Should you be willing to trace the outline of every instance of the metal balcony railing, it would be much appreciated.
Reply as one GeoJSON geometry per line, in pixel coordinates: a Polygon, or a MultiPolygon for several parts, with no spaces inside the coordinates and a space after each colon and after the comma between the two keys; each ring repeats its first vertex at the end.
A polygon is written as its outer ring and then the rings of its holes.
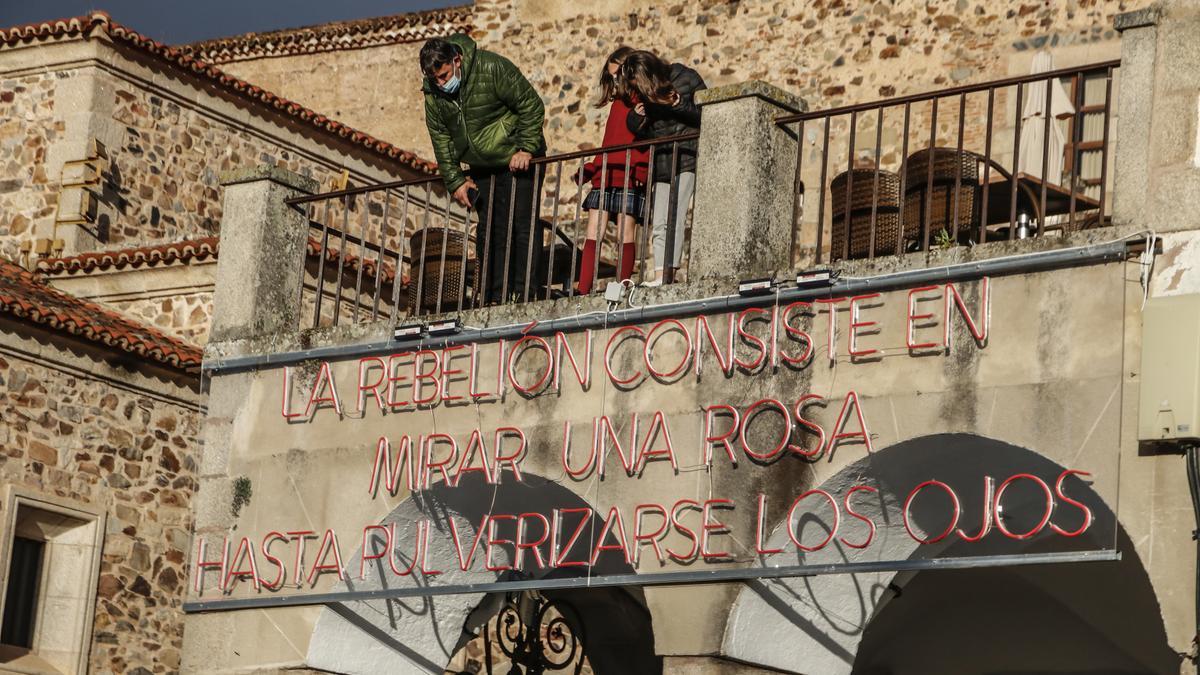
{"type": "Polygon", "coordinates": [[[301,300],[301,327],[333,326],[465,310],[500,303],[575,296],[625,272],[629,283],[651,282],[657,268],[661,268],[661,283],[672,283],[689,258],[690,194],[680,190],[680,170],[687,155],[695,156],[698,133],[537,158],[520,180],[506,181],[501,177],[477,175],[480,187],[470,207],[461,205],[448,196],[439,178],[426,178],[353,188],[290,199],[288,205],[306,210],[310,229],[301,300]],[[627,212],[636,223],[629,245],[622,246],[622,230],[613,212],[627,212]],[[590,218],[595,238],[589,279],[583,267],[590,218]],[[659,244],[652,244],[650,222],[677,223],[682,226],[659,228],[659,244]],[[591,191],[598,191],[596,216],[583,208],[591,191]],[[599,198],[612,188],[618,191],[613,197],[599,198]],[[492,214],[481,227],[480,213],[492,214]]]}
{"type": "Polygon", "coordinates": [[[794,131],[800,145],[795,178],[795,206],[792,249],[796,264],[905,254],[955,246],[1059,234],[1108,224],[1114,78],[1120,61],[1114,61],[779,118],[777,122],[794,131]]]}

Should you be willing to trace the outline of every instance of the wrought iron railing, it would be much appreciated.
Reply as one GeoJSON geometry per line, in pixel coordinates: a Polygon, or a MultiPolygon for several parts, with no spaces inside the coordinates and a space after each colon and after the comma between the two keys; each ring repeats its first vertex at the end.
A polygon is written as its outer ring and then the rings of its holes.
{"type": "Polygon", "coordinates": [[[698,133],[536,158],[519,181],[475,173],[480,185],[470,205],[458,204],[435,177],[358,187],[290,199],[288,204],[306,211],[310,228],[304,283],[301,293],[302,327],[318,327],[453,312],[507,302],[519,302],[596,292],[602,282],[624,276],[628,283],[673,283],[688,264],[691,192],[683,184],[689,156],[695,157],[698,133]],[[589,192],[617,191],[616,196],[600,198],[595,217],[584,208],[589,192]],[[626,229],[611,211],[628,213],[637,225],[626,229]],[[594,223],[595,246],[587,246],[589,217],[594,223]],[[480,213],[492,214],[481,227],[480,213]],[[584,270],[590,248],[592,264],[584,270]]]}
{"type": "Polygon", "coordinates": [[[793,262],[800,264],[921,252],[939,248],[1062,233],[1108,224],[1113,89],[1119,60],[778,118],[777,122],[793,130],[800,146],[794,184],[793,262]]]}

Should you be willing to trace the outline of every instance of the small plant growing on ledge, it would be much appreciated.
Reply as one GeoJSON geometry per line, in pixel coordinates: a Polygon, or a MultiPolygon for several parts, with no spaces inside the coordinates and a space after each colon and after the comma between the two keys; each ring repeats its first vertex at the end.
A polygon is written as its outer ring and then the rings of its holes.
{"type": "Polygon", "coordinates": [[[249,504],[252,494],[252,485],[250,479],[245,476],[240,476],[234,480],[233,489],[233,497],[231,505],[231,509],[233,517],[238,517],[242,507],[249,504]]]}
{"type": "Polygon", "coordinates": [[[952,248],[956,243],[953,236],[951,234],[947,229],[943,228],[936,232],[934,238],[934,245],[939,249],[944,250],[952,248]]]}

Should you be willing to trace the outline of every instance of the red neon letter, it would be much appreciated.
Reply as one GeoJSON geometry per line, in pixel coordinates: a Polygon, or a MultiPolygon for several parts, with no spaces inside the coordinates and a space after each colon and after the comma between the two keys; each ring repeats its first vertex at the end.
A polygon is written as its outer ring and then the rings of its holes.
{"type": "Polygon", "coordinates": [[[753,361],[744,361],[734,353],[734,360],[737,366],[750,372],[754,372],[762,366],[767,356],[767,347],[765,341],[746,330],[747,319],[752,320],[754,316],[768,314],[767,310],[759,308],[748,308],[738,313],[737,326],[737,335],[745,342],[752,346],[757,354],[753,361]]]}
{"type": "Polygon", "coordinates": [[[640,559],[640,552],[643,540],[648,540],[660,565],[666,563],[659,545],[659,541],[665,533],[669,520],[666,509],[658,504],[639,504],[634,510],[635,526],[635,550],[633,554],[633,565],[638,566],[640,559]],[[642,533],[642,518],[643,512],[652,512],[656,512],[661,516],[662,520],[657,529],[649,533],[642,533]]]}
{"type": "Polygon", "coordinates": [[[750,406],[743,417],[740,430],[740,436],[743,449],[747,455],[756,460],[766,462],[773,460],[788,444],[791,433],[791,416],[786,406],[774,399],[761,399],[750,406]],[[750,424],[759,413],[765,410],[768,405],[778,410],[783,417],[784,421],[783,433],[773,449],[766,453],[757,453],[749,447],[749,436],[748,431],[750,424]]]}
{"type": "Polygon", "coordinates": [[[461,400],[465,397],[450,394],[450,387],[452,380],[451,376],[464,374],[465,370],[452,368],[454,356],[453,351],[466,349],[466,345],[451,345],[443,348],[441,358],[442,367],[441,376],[441,401],[446,402],[461,400]]]}
{"type": "Polygon", "coordinates": [[[679,511],[683,508],[699,510],[700,504],[696,500],[686,499],[681,499],[672,506],[670,516],[672,527],[686,538],[691,541],[691,547],[685,555],[681,555],[668,547],[667,554],[673,559],[679,562],[686,562],[695,557],[698,549],[699,540],[694,530],[683,524],[679,518],[679,511]]]}
{"type": "Polygon", "coordinates": [[[417,405],[425,405],[437,400],[441,397],[441,378],[440,374],[441,368],[440,357],[437,352],[430,350],[419,350],[416,355],[413,362],[412,391],[412,402],[417,405]],[[423,382],[432,384],[434,392],[428,397],[421,396],[424,389],[423,382]],[[432,357],[433,369],[424,373],[423,368],[426,357],[432,357]]]}
{"type": "Polygon", "coordinates": [[[840,412],[827,448],[828,453],[832,455],[834,448],[842,439],[855,438],[861,438],[866,447],[868,453],[873,452],[870,436],[865,420],[860,402],[855,391],[851,389],[847,394],[840,412]],[[842,432],[848,419],[847,414],[852,402],[860,430],[853,432],[842,432]]]}
{"type": "Polygon", "coordinates": [[[860,544],[855,544],[848,541],[843,537],[838,538],[842,543],[850,548],[863,549],[869,546],[876,533],[876,526],[872,519],[857,512],[851,506],[850,499],[855,492],[862,491],[877,493],[877,489],[870,486],[858,485],[851,488],[846,494],[843,501],[846,512],[851,516],[865,522],[869,527],[869,532],[867,538],[860,544]]]}
{"type": "Polygon", "coordinates": [[[910,537],[920,544],[931,544],[942,540],[957,528],[961,512],[960,502],[957,495],[951,487],[943,482],[936,480],[927,480],[913,489],[906,499],[902,513],[904,526],[910,537]],[[930,486],[937,486],[947,493],[951,497],[953,508],[953,518],[944,531],[935,537],[922,539],[916,535],[912,528],[910,516],[910,509],[912,503],[921,490],[930,486]]]}
{"type": "Polygon", "coordinates": [[[377,389],[382,386],[386,377],[386,366],[383,360],[377,357],[365,357],[359,360],[358,377],[357,409],[360,414],[365,414],[365,405],[367,397],[370,396],[374,398],[381,412],[385,409],[383,399],[377,389]],[[364,383],[364,377],[372,365],[377,365],[380,370],[377,377],[373,383],[364,383]]]}
{"type": "Polygon", "coordinates": [[[532,335],[525,335],[514,344],[507,361],[507,374],[510,384],[520,393],[528,397],[535,396],[551,378],[555,369],[553,353],[547,341],[543,337],[532,335]],[[521,348],[527,343],[531,343],[544,351],[546,358],[545,369],[535,384],[529,387],[523,386],[517,379],[514,369],[516,364],[530,347],[521,348]]]}
{"type": "Polygon", "coordinates": [[[734,355],[735,315],[729,313],[728,320],[727,337],[724,356],[705,316],[698,316],[696,321],[695,354],[695,375],[699,377],[702,373],[702,353],[704,344],[701,331],[706,338],[714,353],[722,373],[727,377],[732,375],[735,364],[734,355]]]}
{"type": "Polygon", "coordinates": [[[329,363],[323,361],[312,389],[304,417],[310,417],[315,407],[322,403],[331,403],[338,416],[342,416],[342,408],[329,363]],[[328,396],[319,396],[320,392],[327,388],[329,392],[328,396]]]}
{"type": "Polygon", "coordinates": [[[735,435],[740,427],[741,419],[740,415],[734,407],[722,404],[709,405],[705,410],[704,433],[705,438],[703,456],[705,466],[712,466],[712,449],[714,444],[722,444],[732,464],[736,467],[738,463],[735,452],[729,438],[735,435]],[[723,435],[712,435],[712,424],[714,413],[719,411],[731,415],[733,419],[732,423],[723,435]]]}
{"type": "Polygon", "coordinates": [[[948,282],[945,287],[945,314],[944,321],[943,342],[946,348],[950,350],[952,337],[951,322],[951,308],[952,304],[958,308],[967,325],[969,331],[980,347],[986,345],[990,324],[990,302],[989,281],[987,277],[983,277],[980,282],[981,288],[982,321],[979,327],[968,312],[960,294],[954,284],[948,282]]]}
{"type": "Polygon", "coordinates": [[[1023,540],[1031,538],[1042,530],[1050,520],[1054,507],[1053,494],[1047,484],[1041,479],[1034,475],[1022,473],[1014,475],[1002,482],[996,490],[993,507],[993,511],[996,516],[995,523],[998,530],[1007,537],[1017,540],[1023,540]],[[1013,534],[1006,526],[1002,514],[1001,502],[1004,492],[1011,484],[1020,479],[1030,480],[1037,484],[1044,494],[1044,512],[1037,524],[1027,532],[1013,534]]]}
{"type": "Polygon", "coordinates": [[[730,557],[727,551],[708,551],[710,533],[716,535],[729,533],[729,529],[720,521],[710,521],[710,517],[714,509],[723,507],[733,509],[733,500],[725,499],[710,499],[705,501],[702,508],[701,524],[701,532],[699,546],[701,556],[706,559],[725,559],[730,557]]]}
{"type": "Polygon", "coordinates": [[[796,498],[788,512],[787,525],[789,536],[794,546],[803,551],[810,552],[822,549],[836,536],[840,525],[840,510],[837,502],[832,495],[822,489],[813,489],[805,492],[796,498]],[[833,511],[833,523],[826,538],[814,546],[807,546],[801,543],[793,525],[795,511],[799,504],[807,497],[814,494],[819,495],[828,501],[833,511]]]}
{"type": "Polygon", "coordinates": [[[345,581],[345,575],[336,534],[332,529],[327,529],[314,559],[315,562],[307,578],[307,583],[311,585],[315,577],[322,573],[336,571],[339,580],[345,581]],[[335,559],[331,565],[323,562],[331,550],[335,559]]]}
{"type": "Polygon", "coordinates": [[[871,293],[850,298],[850,319],[848,345],[848,352],[851,357],[859,357],[877,353],[878,349],[868,349],[860,350],[857,345],[858,329],[877,325],[876,321],[859,321],[860,308],[858,302],[882,297],[880,293],[871,293]]]}
{"type": "Polygon", "coordinates": [[[831,362],[836,359],[836,331],[837,305],[847,299],[843,297],[836,298],[821,298],[815,299],[815,303],[828,306],[828,327],[827,350],[828,358],[831,362]]]}
{"type": "Polygon", "coordinates": [[[782,314],[782,322],[785,332],[789,337],[804,342],[804,351],[800,356],[792,357],[780,350],[780,358],[786,363],[793,366],[803,366],[808,363],[812,356],[814,351],[812,338],[807,332],[793,327],[790,323],[792,312],[797,309],[801,309],[812,312],[812,303],[804,302],[793,302],[784,308],[782,314]]]}
{"type": "Polygon", "coordinates": [[[644,372],[639,371],[627,379],[620,379],[612,370],[611,358],[614,351],[614,344],[619,346],[622,341],[617,339],[626,332],[635,333],[645,341],[645,333],[638,326],[623,326],[612,333],[607,343],[604,356],[604,364],[607,375],[612,382],[619,386],[630,387],[637,384],[647,376],[644,372]]]}
{"type": "Polygon", "coordinates": [[[1080,509],[1084,514],[1084,522],[1079,528],[1073,531],[1065,531],[1053,523],[1049,524],[1053,531],[1062,536],[1069,537],[1077,537],[1089,529],[1093,519],[1092,511],[1085,504],[1066,495],[1062,489],[1064,480],[1070,475],[1090,476],[1090,473],[1078,470],[1065,470],[1058,478],[1056,482],[1055,491],[1059,499],[1080,509]]]}
{"type": "Polygon", "coordinates": [[[934,318],[932,313],[915,314],[917,299],[916,294],[938,290],[936,286],[923,286],[909,291],[908,296],[906,323],[906,344],[909,351],[938,347],[937,343],[930,342],[920,343],[915,342],[915,333],[918,328],[917,321],[934,318]]]}
{"type": "Polygon", "coordinates": [[[801,396],[794,406],[794,415],[796,423],[818,436],[818,442],[813,449],[809,450],[793,444],[788,445],[789,451],[807,458],[813,458],[820,454],[825,445],[826,435],[822,427],[818,424],[803,417],[802,410],[810,405],[825,405],[825,400],[822,396],[814,394],[806,394],[801,396]]]}

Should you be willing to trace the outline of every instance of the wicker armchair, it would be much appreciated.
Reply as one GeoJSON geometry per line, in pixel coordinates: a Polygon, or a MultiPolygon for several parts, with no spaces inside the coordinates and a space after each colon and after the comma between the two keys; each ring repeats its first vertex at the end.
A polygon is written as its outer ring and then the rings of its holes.
{"type": "Polygon", "coordinates": [[[835,176],[830,185],[832,208],[830,260],[864,258],[876,255],[896,254],[900,232],[899,221],[899,207],[900,181],[897,173],[873,169],[853,169],[835,176]],[[872,215],[874,205],[874,241],[872,246],[872,215]]]}
{"type": "Polygon", "coordinates": [[[476,262],[472,254],[467,256],[465,275],[463,267],[464,246],[467,238],[461,230],[438,227],[430,227],[418,231],[411,236],[408,249],[411,261],[411,272],[407,292],[409,311],[423,313],[437,311],[440,298],[442,311],[459,310],[459,300],[464,297],[464,281],[470,286],[478,276],[475,272],[476,262]],[[443,273],[443,248],[445,249],[444,268],[443,273]],[[421,297],[419,305],[417,299],[418,291],[421,297]]]}
{"type": "Polygon", "coordinates": [[[957,232],[959,240],[965,240],[980,230],[982,186],[980,179],[981,157],[969,151],[961,151],[951,148],[922,149],[909,156],[904,167],[905,179],[904,232],[906,240],[912,240],[919,248],[924,246],[925,227],[928,226],[931,240],[943,229],[949,236],[957,232]]]}

